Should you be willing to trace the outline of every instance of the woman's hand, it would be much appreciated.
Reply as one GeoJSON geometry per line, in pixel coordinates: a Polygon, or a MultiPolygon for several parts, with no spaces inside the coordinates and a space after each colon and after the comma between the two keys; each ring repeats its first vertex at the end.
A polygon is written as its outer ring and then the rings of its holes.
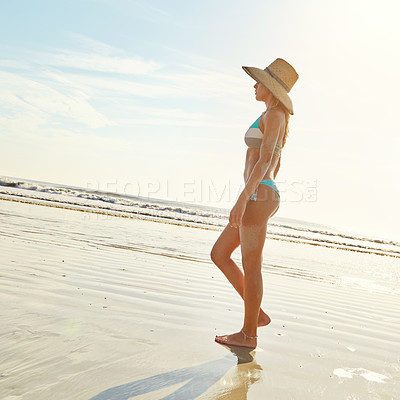
{"type": "Polygon", "coordinates": [[[242,200],[240,197],[232,209],[230,213],[229,221],[229,225],[234,228],[239,228],[239,227],[242,223],[243,214],[244,214],[246,208],[247,202],[242,200]]]}

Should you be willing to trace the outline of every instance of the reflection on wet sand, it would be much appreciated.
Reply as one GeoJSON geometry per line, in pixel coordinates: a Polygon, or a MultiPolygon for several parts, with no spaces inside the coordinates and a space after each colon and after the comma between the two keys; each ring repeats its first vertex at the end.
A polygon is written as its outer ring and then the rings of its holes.
{"type": "Polygon", "coordinates": [[[219,400],[228,399],[247,399],[247,394],[250,386],[259,380],[262,374],[262,367],[254,361],[254,350],[244,348],[237,346],[222,346],[228,348],[235,357],[230,354],[221,359],[202,364],[197,366],[184,368],[156,375],[143,379],[114,387],[106,390],[94,396],[89,400],[127,400],[134,397],[159,390],[171,387],[179,383],[188,382],[162,399],[188,400],[195,399],[220,381],[212,397],[219,400]],[[236,364],[236,370],[232,369],[236,364]]]}
{"type": "Polygon", "coordinates": [[[218,400],[246,400],[249,389],[251,385],[260,380],[262,376],[262,368],[258,363],[254,361],[254,356],[256,350],[238,346],[225,345],[219,344],[222,346],[230,350],[237,358],[237,367],[231,371],[229,375],[223,377],[220,383],[223,386],[214,394],[212,398],[218,400]]]}

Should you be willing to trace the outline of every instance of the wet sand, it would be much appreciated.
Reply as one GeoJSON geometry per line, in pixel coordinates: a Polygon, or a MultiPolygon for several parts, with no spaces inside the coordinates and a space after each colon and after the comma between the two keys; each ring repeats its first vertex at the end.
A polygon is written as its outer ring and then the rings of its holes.
{"type": "MultiPolygon", "coordinates": [[[[0,244],[1,258],[0,281],[1,318],[0,335],[0,398],[5,400],[86,399],[100,400],[161,399],[397,399],[400,392],[399,300],[400,296],[398,259],[267,239],[264,251],[263,275],[264,289],[263,309],[272,317],[271,325],[259,329],[259,347],[253,352],[230,350],[214,342],[214,335],[240,331],[243,315],[243,305],[240,298],[209,259],[209,250],[219,234],[219,230],[208,230],[4,201],[0,201],[0,244]]],[[[240,264],[240,249],[234,253],[234,259],[240,264]]]]}

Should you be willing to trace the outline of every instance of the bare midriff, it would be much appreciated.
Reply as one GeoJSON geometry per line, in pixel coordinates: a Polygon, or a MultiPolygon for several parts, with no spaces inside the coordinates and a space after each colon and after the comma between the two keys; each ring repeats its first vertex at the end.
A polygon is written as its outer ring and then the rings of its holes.
{"type": "MultiPolygon", "coordinates": [[[[256,148],[248,148],[247,150],[245,166],[244,175],[245,184],[246,183],[255,165],[259,159],[260,149],[256,148]]],[[[279,156],[273,155],[271,163],[262,180],[266,180],[268,179],[273,180],[274,172],[278,164],[279,156]]]]}

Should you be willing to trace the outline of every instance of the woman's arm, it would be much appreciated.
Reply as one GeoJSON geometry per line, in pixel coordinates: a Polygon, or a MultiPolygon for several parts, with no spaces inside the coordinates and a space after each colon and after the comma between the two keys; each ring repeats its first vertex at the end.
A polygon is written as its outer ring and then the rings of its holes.
{"type": "Polygon", "coordinates": [[[248,153],[246,153],[245,168],[243,174],[244,181],[246,184],[249,175],[248,166],[248,153]]]}

